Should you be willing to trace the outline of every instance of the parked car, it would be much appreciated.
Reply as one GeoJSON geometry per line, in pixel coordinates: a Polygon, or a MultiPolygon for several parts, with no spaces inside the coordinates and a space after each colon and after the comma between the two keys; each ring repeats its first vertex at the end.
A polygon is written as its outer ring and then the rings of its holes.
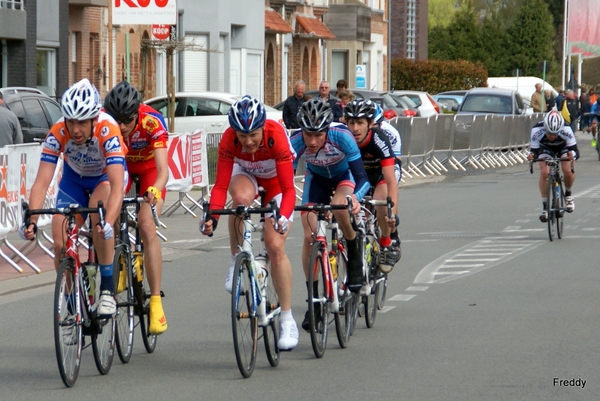
{"type": "Polygon", "coordinates": [[[451,91],[441,92],[437,94],[432,96],[437,103],[443,108],[443,113],[451,114],[455,114],[458,108],[462,102],[466,93],[469,91],[467,90],[457,90],[455,91],[451,91]]]}
{"type": "Polygon", "coordinates": [[[420,116],[427,117],[439,114],[441,111],[440,107],[438,104],[429,93],[422,91],[399,90],[395,90],[390,93],[398,95],[404,95],[411,99],[417,106],[420,112],[420,116]]]}
{"type": "MultiPolygon", "coordinates": [[[[175,94],[175,112],[174,127],[168,127],[169,132],[193,132],[203,126],[208,134],[214,134],[223,133],[229,125],[228,118],[228,112],[232,104],[238,100],[243,96],[229,93],[217,92],[179,92],[175,94]]],[[[146,100],[145,103],[157,110],[163,115],[168,125],[168,108],[167,95],[163,95],[146,100]]],[[[267,113],[267,118],[282,122],[282,116],[280,111],[276,110],[269,106],[265,106],[267,113]]]]}
{"type": "Polygon", "coordinates": [[[512,89],[494,88],[473,88],[467,92],[462,103],[457,109],[457,114],[487,114],[510,115],[520,115],[526,113],[526,108],[521,97],[518,92],[512,89]]]}
{"type": "Polygon", "coordinates": [[[43,92],[35,88],[23,87],[8,87],[0,89],[3,95],[6,107],[14,113],[15,113],[19,120],[23,134],[24,143],[38,142],[42,142],[46,136],[50,128],[62,115],[59,105],[60,104],[43,92]]]}
{"type": "MultiPolygon", "coordinates": [[[[398,96],[392,96],[392,93],[374,91],[359,89],[348,89],[355,95],[355,99],[364,99],[371,100],[378,103],[384,111],[385,118],[390,119],[397,116],[408,117],[417,115],[416,109],[410,109],[410,103],[398,100],[398,96]]],[[[319,90],[311,90],[304,93],[314,97],[319,95],[319,90]]],[[[273,106],[276,109],[282,111],[285,100],[273,106]]],[[[332,98],[336,99],[338,98],[332,95],[332,98]]]]}

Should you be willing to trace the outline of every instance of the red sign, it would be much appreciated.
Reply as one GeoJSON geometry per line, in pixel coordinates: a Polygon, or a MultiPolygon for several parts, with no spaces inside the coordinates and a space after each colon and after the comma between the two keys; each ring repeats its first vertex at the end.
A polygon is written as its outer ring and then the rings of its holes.
{"type": "Polygon", "coordinates": [[[170,25],[162,24],[156,24],[152,25],[152,34],[155,39],[160,40],[164,40],[169,38],[170,34],[170,25]]]}

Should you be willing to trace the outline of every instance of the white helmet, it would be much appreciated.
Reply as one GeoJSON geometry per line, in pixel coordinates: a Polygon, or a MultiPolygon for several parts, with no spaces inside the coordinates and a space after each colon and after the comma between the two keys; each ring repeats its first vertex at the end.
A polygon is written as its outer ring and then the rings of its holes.
{"type": "Polygon", "coordinates": [[[561,114],[556,110],[552,110],[545,115],[544,120],[544,127],[548,133],[553,134],[558,134],[562,128],[564,124],[564,120],[561,114]]]}
{"type": "Polygon", "coordinates": [[[99,113],[102,107],[99,94],[94,85],[86,78],[84,78],[67,89],[63,95],[61,101],[61,108],[63,115],[66,119],[81,120],[79,121],[95,118],[99,113]]]}

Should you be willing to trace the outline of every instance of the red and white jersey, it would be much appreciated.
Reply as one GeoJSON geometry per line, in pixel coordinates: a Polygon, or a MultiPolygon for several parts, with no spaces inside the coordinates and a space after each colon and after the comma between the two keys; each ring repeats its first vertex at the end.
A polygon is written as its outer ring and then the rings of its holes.
{"type": "Polygon", "coordinates": [[[286,132],[282,125],[273,120],[266,120],[263,130],[263,137],[258,149],[252,154],[246,152],[237,138],[236,132],[230,127],[225,132],[219,144],[218,158],[215,185],[211,193],[211,209],[221,209],[225,203],[234,163],[238,164],[247,172],[253,175],[261,186],[265,187],[268,194],[282,193],[281,214],[289,218],[293,213],[293,209],[295,202],[295,196],[293,162],[295,155],[286,132]]]}
{"type": "Polygon", "coordinates": [[[135,162],[148,161],[154,157],[154,150],[160,148],[167,148],[168,144],[168,132],[165,126],[162,115],[151,107],[141,103],[138,113],[138,120],[134,130],[125,140],[129,150],[126,158],[128,163],[135,162]]]}

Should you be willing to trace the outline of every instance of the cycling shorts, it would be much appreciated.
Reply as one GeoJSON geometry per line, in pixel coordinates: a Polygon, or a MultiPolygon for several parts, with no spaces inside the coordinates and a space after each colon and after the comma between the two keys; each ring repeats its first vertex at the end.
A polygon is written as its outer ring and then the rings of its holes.
{"type": "Polygon", "coordinates": [[[312,173],[309,169],[306,174],[303,194],[302,199],[302,204],[320,204],[329,205],[332,194],[338,187],[347,186],[353,188],[355,187],[355,182],[349,170],[336,177],[328,178],[312,173]]]}
{"type": "Polygon", "coordinates": [[[106,173],[99,176],[90,176],[92,177],[81,176],[75,172],[65,163],[63,167],[62,179],[60,180],[56,202],[56,207],[66,207],[72,204],[77,204],[81,207],[88,207],[89,199],[90,195],[99,184],[105,181],[108,181],[108,177],[106,173]]]}
{"type": "Polygon", "coordinates": [[[556,157],[562,158],[564,156],[571,150],[565,146],[561,146],[560,148],[556,147],[552,147],[548,146],[549,147],[541,147],[537,158],[540,159],[550,159],[556,157]]]}
{"type": "MultiPolygon", "coordinates": [[[[158,173],[154,158],[139,162],[128,162],[127,165],[130,177],[136,174],[139,178],[139,187],[140,193],[135,195],[142,195],[142,197],[149,187],[155,184],[158,173]]],[[[129,192],[133,183],[133,179],[130,179],[125,192],[129,192]]],[[[166,186],[161,192],[162,199],[165,199],[166,193],[166,186]]]]}
{"type": "MultiPolygon", "coordinates": [[[[259,186],[263,188],[266,191],[265,196],[265,207],[270,200],[274,199],[280,208],[283,196],[279,184],[278,177],[270,178],[271,179],[258,178],[237,163],[234,163],[232,173],[232,177],[239,175],[243,175],[249,178],[252,183],[253,183],[255,191],[255,199],[258,198],[259,192],[259,186]]],[[[292,213],[289,219],[290,222],[293,222],[294,213],[292,213]]],[[[272,213],[266,213],[265,217],[271,217],[272,213]]]]}

